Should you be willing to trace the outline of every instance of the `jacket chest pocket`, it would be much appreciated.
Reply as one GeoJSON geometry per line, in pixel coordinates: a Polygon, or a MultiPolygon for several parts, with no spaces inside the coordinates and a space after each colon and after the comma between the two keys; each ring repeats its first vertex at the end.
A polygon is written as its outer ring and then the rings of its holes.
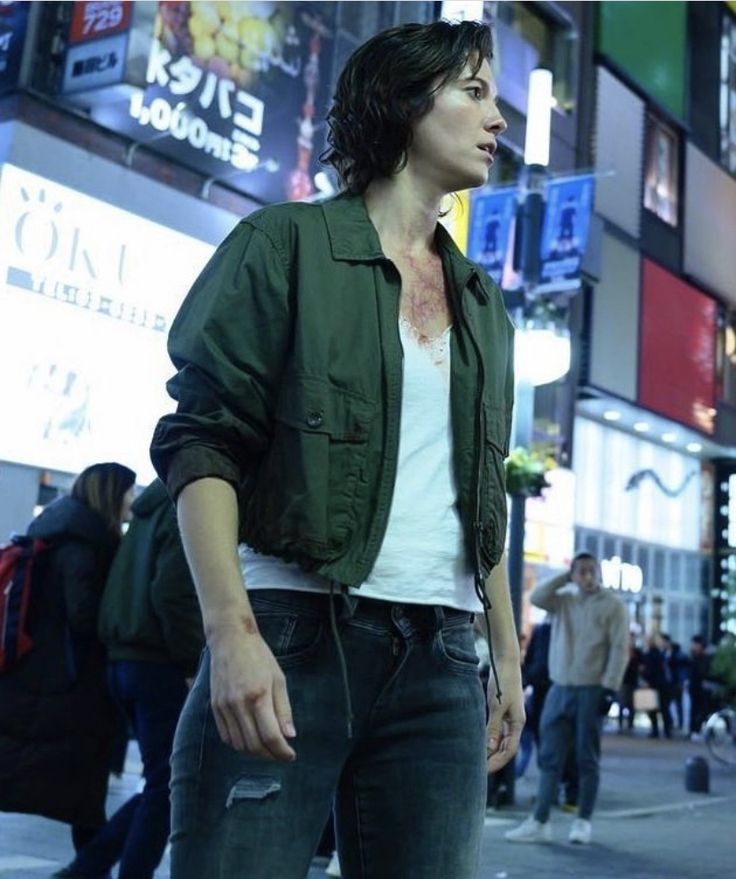
{"type": "Polygon", "coordinates": [[[374,402],[356,393],[339,388],[322,379],[298,375],[283,386],[276,406],[272,441],[259,475],[258,486],[251,509],[258,520],[252,523],[274,551],[288,552],[291,546],[300,554],[305,551],[317,559],[327,559],[337,554],[350,538],[360,504],[367,491],[366,464],[369,431],[376,409],[374,402]]]}

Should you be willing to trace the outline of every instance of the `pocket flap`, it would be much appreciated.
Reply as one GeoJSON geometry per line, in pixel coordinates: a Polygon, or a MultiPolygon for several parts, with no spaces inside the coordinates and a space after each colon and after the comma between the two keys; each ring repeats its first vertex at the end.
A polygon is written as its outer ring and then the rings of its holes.
{"type": "Polygon", "coordinates": [[[369,429],[376,407],[374,402],[354,392],[345,390],[321,379],[306,377],[296,377],[283,386],[277,404],[275,415],[276,419],[294,428],[308,432],[329,434],[332,438],[348,442],[364,442],[367,438],[369,429]]]}

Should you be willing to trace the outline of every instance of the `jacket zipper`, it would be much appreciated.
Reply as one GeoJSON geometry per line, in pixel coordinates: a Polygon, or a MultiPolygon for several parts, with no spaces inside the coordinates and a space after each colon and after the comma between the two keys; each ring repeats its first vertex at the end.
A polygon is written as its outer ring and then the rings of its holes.
{"type": "MultiPolygon", "coordinates": [[[[490,571],[484,572],[482,561],[482,544],[483,526],[481,518],[481,486],[483,459],[484,432],[484,414],[483,395],[485,383],[484,365],[479,345],[472,332],[465,308],[465,301],[462,297],[460,311],[469,337],[475,349],[478,365],[478,388],[476,400],[476,474],[475,497],[475,514],[473,526],[473,536],[475,563],[475,587],[477,596],[481,603],[485,622],[491,669],[498,704],[503,698],[494,657],[489,614],[491,610],[491,605],[485,590],[485,581],[490,571]]],[[[464,285],[464,289],[475,274],[473,271],[464,285]]]]}
{"type": "MultiPolygon", "coordinates": [[[[473,526],[473,532],[475,563],[475,574],[477,582],[479,588],[484,587],[485,579],[482,563],[481,544],[482,532],[481,509],[481,491],[484,433],[484,420],[483,395],[485,383],[484,365],[479,345],[473,333],[467,316],[464,298],[461,297],[461,306],[460,310],[466,330],[476,352],[479,379],[476,396],[476,415],[475,508],[473,526]]],[[[475,273],[472,273],[466,282],[466,287],[475,273]]]]}

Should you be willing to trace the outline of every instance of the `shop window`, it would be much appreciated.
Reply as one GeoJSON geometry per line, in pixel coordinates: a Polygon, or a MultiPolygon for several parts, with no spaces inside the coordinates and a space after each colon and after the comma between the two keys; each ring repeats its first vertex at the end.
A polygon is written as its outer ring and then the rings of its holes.
{"type": "Polygon", "coordinates": [[[568,112],[574,107],[575,85],[575,42],[578,37],[571,21],[545,14],[536,3],[514,2],[485,2],[484,18],[492,24],[494,32],[494,71],[501,97],[522,113],[526,113],[528,78],[531,70],[541,65],[553,72],[553,93],[558,110],[568,112]]]}
{"type": "Polygon", "coordinates": [[[719,399],[731,406],[736,407],[736,312],[721,313],[719,324],[716,363],[719,399]]]}
{"type": "Polygon", "coordinates": [[[682,566],[683,556],[680,554],[673,554],[670,559],[670,565],[668,577],[668,582],[665,586],[671,591],[679,591],[682,584],[682,566]]]}
{"type": "Polygon", "coordinates": [[[657,590],[662,590],[666,579],[665,574],[666,555],[661,549],[655,549],[653,553],[652,587],[657,590]]]}
{"type": "Polygon", "coordinates": [[[612,537],[605,537],[603,541],[602,552],[601,558],[610,559],[617,555],[616,539],[612,537]]]}
{"type": "Polygon", "coordinates": [[[724,12],[721,42],[719,111],[720,123],[720,145],[721,163],[732,173],[736,174],[736,20],[728,13],[724,12]]]}
{"type": "Polygon", "coordinates": [[[678,224],[679,143],[677,133],[652,114],[647,113],[646,124],[644,198],[644,207],[675,228],[678,224]]]}
{"type": "Polygon", "coordinates": [[[667,627],[666,631],[676,642],[681,637],[680,632],[680,605],[676,602],[670,602],[667,611],[667,627]]]}
{"type": "Polygon", "coordinates": [[[700,590],[700,580],[701,576],[700,567],[700,558],[696,555],[686,557],[685,590],[691,593],[698,593],[700,590]]]}

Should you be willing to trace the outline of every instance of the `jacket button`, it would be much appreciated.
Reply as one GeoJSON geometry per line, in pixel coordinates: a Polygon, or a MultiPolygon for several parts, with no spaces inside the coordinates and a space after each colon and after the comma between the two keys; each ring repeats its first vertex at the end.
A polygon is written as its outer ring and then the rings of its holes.
{"type": "Polygon", "coordinates": [[[308,412],[306,418],[306,423],[309,428],[314,429],[321,427],[323,424],[323,416],[321,412],[316,410],[311,410],[313,411],[308,412]]]}

